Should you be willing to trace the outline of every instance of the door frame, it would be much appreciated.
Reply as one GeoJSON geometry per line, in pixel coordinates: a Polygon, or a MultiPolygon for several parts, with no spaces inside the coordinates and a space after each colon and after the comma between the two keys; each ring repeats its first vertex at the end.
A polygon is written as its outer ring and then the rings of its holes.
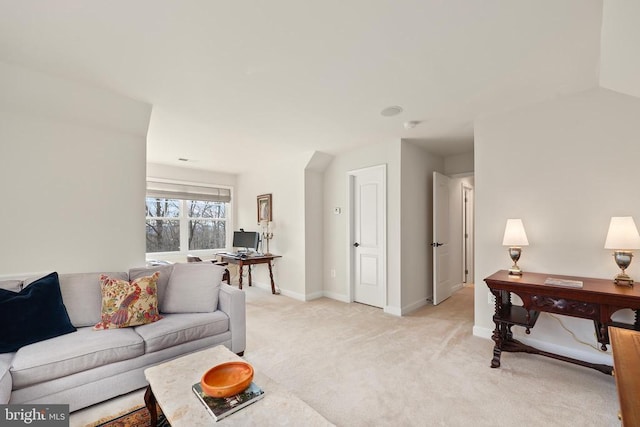
{"type": "Polygon", "coordinates": [[[388,294],[387,289],[387,236],[387,164],[381,164],[373,166],[347,171],[347,229],[346,238],[347,257],[346,268],[348,284],[348,302],[355,302],[355,278],[353,266],[355,262],[353,249],[354,235],[354,198],[355,194],[354,187],[355,175],[361,172],[374,169],[380,169],[383,181],[382,192],[382,201],[383,205],[381,209],[382,213],[381,217],[383,232],[381,238],[382,252],[381,257],[382,261],[382,279],[383,297],[382,306],[386,311],[388,294]]]}
{"type": "Polygon", "coordinates": [[[474,187],[463,182],[462,185],[462,246],[463,250],[462,257],[462,285],[474,283],[474,264],[475,260],[474,245],[474,220],[475,216],[474,205],[474,187]],[[470,196],[471,200],[464,200],[470,196]],[[469,236],[465,238],[465,233],[469,236]]]}

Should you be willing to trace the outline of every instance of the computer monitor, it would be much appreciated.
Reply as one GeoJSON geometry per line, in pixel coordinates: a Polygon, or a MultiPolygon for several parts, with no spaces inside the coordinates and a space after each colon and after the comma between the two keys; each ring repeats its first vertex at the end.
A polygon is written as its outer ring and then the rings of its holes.
{"type": "Polygon", "coordinates": [[[235,248],[257,251],[259,244],[260,240],[260,236],[258,232],[234,231],[233,237],[233,241],[232,246],[235,248]]]}

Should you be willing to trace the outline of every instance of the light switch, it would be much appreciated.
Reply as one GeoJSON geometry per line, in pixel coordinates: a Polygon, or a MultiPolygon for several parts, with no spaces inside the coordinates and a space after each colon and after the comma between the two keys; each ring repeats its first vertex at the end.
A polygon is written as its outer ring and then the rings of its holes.
{"type": "Polygon", "coordinates": [[[341,214],[341,208],[339,207],[335,207],[334,210],[334,214],[337,214],[335,215],[341,214]]]}

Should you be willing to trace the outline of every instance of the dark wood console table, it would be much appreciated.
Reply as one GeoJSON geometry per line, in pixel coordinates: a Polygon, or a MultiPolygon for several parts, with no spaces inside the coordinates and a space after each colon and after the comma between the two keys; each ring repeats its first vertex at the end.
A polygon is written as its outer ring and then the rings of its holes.
{"type": "MultiPolygon", "coordinates": [[[[272,254],[268,255],[248,255],[244,257],[239,255],[221,253],[223,254],[217,254],[221,259],[222,262],[226,262],[239,265],[239,289],[242,289],[243,281],[243,267],[246,265],[263,264],[267,264],[268,266],[270,278],[272,294],[279,294],[279,291],[276,291],[272,268],[272,261],[277,258],[281,258],[281,256],[272,254]]],[[[251,269],[249,266],[249,286],[252,286],[252,276],[251,269]]]]}
{"type": "Polygon", "coordinates": [[[495,312],[493,318],[495,325],[492,338],[495,343],[491,367],[496,368],[500,366],[501,351],[538,354],[595,369],[608,374],[612,372],[612,366],[591,363],[540,350],[513,339],[512,330],[513,325],[524,327],[527,335],[534,326],[541,312],[546,312],[593,320],[597,338],[602,350],[606,351],[609,340],[608,326],[615,326],[620,328],[640,330],[640,286],[630,287],[617,286],[610,280],[525,272],[521,277],[509,276],[507,270],[502,270],[484,279],[495,299],[495,312]],[[635,311],[635,322],[631,324],[611,321],[611,316],[617,311],[628,308],[635,311]],[[567,280],[583,281],[583,288],[575,288],[553,285],[545,285],[545,280],[550,277],[567,280]],[[523,302],[522,306],[512,305],[511,300],[511,293],[518,295],[523,302]]]}

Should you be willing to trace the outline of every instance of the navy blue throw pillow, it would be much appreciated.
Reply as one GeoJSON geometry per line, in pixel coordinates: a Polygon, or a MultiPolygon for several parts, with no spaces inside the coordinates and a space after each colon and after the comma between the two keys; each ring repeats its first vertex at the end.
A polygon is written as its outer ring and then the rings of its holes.
{"type": "Polygon", "coordinates": [[[59,283],[58,274],[54,272],[33,282],[19,292],[0,289],[0,353],[14,352],[23,346],[76,331],[76,328],[72,325],[62,299],[59,283]]]}

